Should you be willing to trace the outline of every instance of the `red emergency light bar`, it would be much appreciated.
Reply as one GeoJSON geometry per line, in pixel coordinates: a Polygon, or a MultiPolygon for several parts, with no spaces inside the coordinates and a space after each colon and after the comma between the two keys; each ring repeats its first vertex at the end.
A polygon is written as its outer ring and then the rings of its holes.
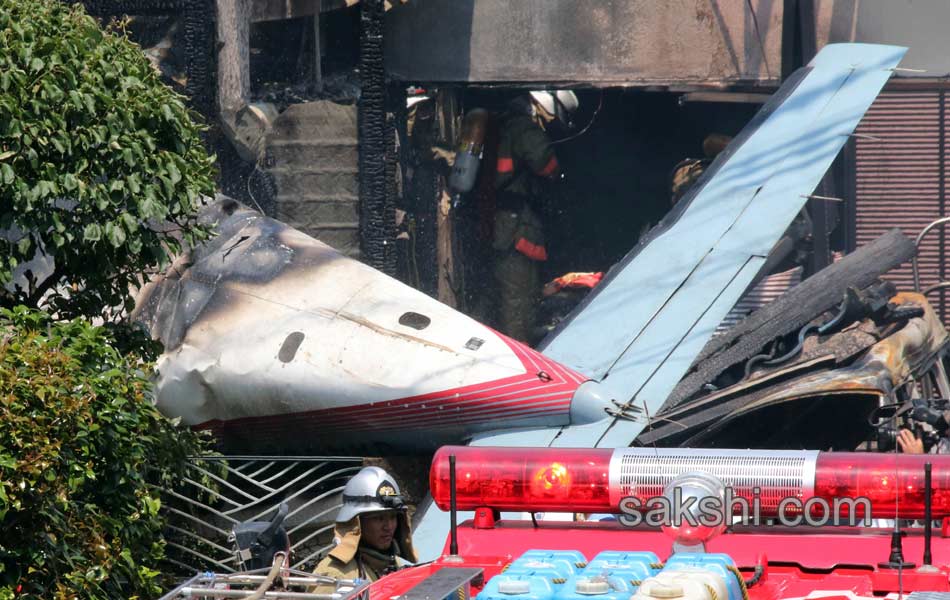
{"type": "Polygon", "coordinates": [[[829,507],[839,506],[843,513],[849,506],[842,501],[868,499],[872,518],[923,518],[925,502],[925,462],[932,465],[931,508],[933,519],[950,515],[950,455],[912,455],[904,454],[662,448],[632,448],[608,449],[487,447],[445,446],[435,454],[430,471],[430,488],[434,501],[442,510],[450,510],[450,454],[456,457],[456,507],[463,511],[487,506],[501,511],[619,513],[621,500],[633,496],[643,503],[663,495],[664,487],[677,476],[700,470],[718,477],[735,498],[758,499],[761,516],[775,515],[784,498],[794,498],[813,511],[815,505],[803,504],[812,498],[824,500],[829,507]]]}

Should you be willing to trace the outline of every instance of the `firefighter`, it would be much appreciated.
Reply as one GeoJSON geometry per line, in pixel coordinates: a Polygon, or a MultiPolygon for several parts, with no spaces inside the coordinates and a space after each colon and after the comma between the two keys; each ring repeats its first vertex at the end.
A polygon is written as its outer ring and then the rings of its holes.
{"type": "MultiPolygon", "coordinates": [[[[343,492],[343,503],[337,516],[334,530],[335,546],[316,568],[313,573],[340,579],[361,579],[375,581],[384,575],[417,561],[411,541],[411,532],[407,509],[395,480],[385,470],[371,465],[362,469],[345,486],[343,492]]],[[[320,590],[321,585],[314,591],[321,593],[328,590],[320,590]]]]}
{"type": "Polygon", "coordinates": [[[721,134],[714,133],[707,136],[703,142],[704,159],[686,158],[675,166],[671,178],[671,202],[674,206],[692,187],[712,162],[728,145],[732,141],[732,137],[721,134]]]}
{"type": "Polygon", "coordinates": [[[545,203],[550,201],[550,183],[560,177],[561,171],[547,131],[555,122],[570,129],[572,115],[578,107],[577,97],[570,91],[535,91],[516,99],[500,119],[496,171],[494,181],[496,206],[494,215],[492,245],[496,256],[493,267],[498,300],[498,327],[506,335],[527,343],[531,342],[541,287],[540,265],[548,258],[543,227],[539,213],[549,208],[545,203]]]}

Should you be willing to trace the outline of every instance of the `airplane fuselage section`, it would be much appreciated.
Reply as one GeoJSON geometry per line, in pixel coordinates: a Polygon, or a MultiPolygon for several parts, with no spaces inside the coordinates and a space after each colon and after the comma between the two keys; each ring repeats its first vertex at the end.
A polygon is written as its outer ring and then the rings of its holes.
{"type": "Polygon", "coordinates": [[[177,277],[166,277],[143,295],[141,315],[167,348],[158,364],[157,405],[164,413],[196,428],[209,428],[238,447],[355,448],[371,442],[416,449],[490,429],[559,426],[569,423],[571,398],[584,377],[406,285],[295,230],[251,212],[242,210],[221,217],[218,237],[177,277]]]}

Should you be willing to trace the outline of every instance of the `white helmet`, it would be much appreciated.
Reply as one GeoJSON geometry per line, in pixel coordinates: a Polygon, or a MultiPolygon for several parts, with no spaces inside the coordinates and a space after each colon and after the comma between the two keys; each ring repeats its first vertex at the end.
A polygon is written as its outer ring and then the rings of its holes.
{"type": "Polygon", "coordinates": [[[427,96],[423,95],[418,95],[416,96],[412,96],[407,98],[407,108],[412,108],[416,104],[431,99],[427,96]]]}
{"type": "Polygon", "coordinates": [[[534,91],[530,92],[531,97],[549,113],[555,117],[563,124],[570,127],[573,114],[579,108],[579,102],[576,95],[571,90],[558,90],[556,91],[534,91]]]}
{"type": "Polygon", "coordinates": [[[406,506],[403,501],[399,487],[386,471],[378,467],[371,466],[362,468],[346,485],[343,491],[343,504],[337,516],[336,521],[342,523],[349,521],[360,514],[388,510],[405,510],[406,506]]]}

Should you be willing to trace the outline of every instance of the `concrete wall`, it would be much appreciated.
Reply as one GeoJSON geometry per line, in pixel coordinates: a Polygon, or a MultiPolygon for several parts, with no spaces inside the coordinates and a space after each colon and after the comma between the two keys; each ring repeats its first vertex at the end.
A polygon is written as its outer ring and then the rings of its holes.
{"type": "Polygon", "coordinates": [[[819,48],[830,42],[856,41],[908,46],[909,50],[901,64],[901,68],[926,69],[926,73],[897,72],[899,77],[943,77],[950,72],[950,0],[814,0],[816,4],[817,36],[819,48]]]}
{"type": "Polygon", "coordinates": [[[412,0],[387,14],[386,49],[387,69],[392,78],[425,82],[477,81],[592,82],[644,85],[693,84],[706,85],[740,81],[774,84],[780,79],[783,0],[750,0],[756,16],[755,22],[746,0],[412,0]]]}

